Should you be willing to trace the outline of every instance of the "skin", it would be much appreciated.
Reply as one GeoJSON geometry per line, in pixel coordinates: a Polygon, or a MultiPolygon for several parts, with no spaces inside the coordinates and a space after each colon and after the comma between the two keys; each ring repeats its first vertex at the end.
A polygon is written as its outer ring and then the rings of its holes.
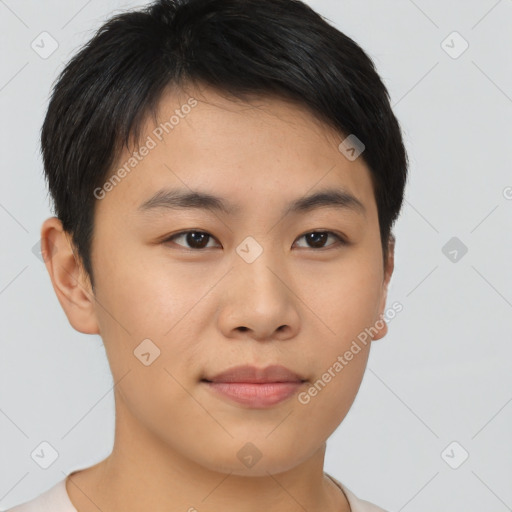
{"type": "MultiPolygon", "coordinates": [[[[46,264],[55,291],[73,329],[102,336],[115,384],[116,431],[112,455],[90,468],[72,473],[67,480],[68,495],[79,512],[160,510],[173,511],[274,512],[293,511],[350,511],[345,495],[323,473],[326,441],[348,413],[362,381],[371,341],[306,405],[299,402],[296,395],[269,408],[253,409],[214,395],[199,379],[242,363],[261,367],[279,363],[308,378],[308,387],[323,375],[366,327],[373,326],[385,312],[387,289],[393,270],[393,243],[384,268],[377,212],[369,171],[361,157],[349,162],[337,148],[343,138],[299,106],[270,97],[247,103],[232,101],[207,88],[165,95],[159,107],[160,120],[165,120],[192,95],[199,104],[112,190],[96,204],[92,262],[95,279],[94,294],[68,235],[54,216],[44,222],[41,232],[43,250],[54,249],[46,264]],[[206,191],[225,198],[242,208],[236,216],[193,209],[180,210],[164,209],[143,216],[136,210],[140,204],[163,186],[206,191]],[[348,190],[365,205],[366,216],[326,206],[303,214],[281,215],[285,204],[325,186],[348,190]],[[211,235],[206,249],[191,249],[185,236],[163,243],[164,237],[186,230],[204,231],[211,235]],[[262,246],[264,252],[250,265],[235,250],[248,235],[262,246]],[[160,356],[146,367],[133,352],[148,337],[160,350],[160,356]],[[343,246],[332,235],[317,249],[302,235],[323,229],[344,235],[350,244],[343,246]],[[236,455],[248,441],[257,447],[262,457],[253,467],[244,466],[236,455]]],[[[385,321],[372,340],[381,339],[387,332],[385,321]]],[[[125,150],[113,172],[129,158],[131,151],[125,150]]],[[[143,142],[155,125],[148,120],[143,142]]]]}

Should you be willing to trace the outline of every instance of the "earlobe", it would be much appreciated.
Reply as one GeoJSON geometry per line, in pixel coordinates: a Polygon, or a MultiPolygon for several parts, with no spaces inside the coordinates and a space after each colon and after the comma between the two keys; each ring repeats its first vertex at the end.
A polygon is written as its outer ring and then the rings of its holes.
{"type": "Polygon", "coordinates": [[[78,255],[74,254],[70,235],[63,230],[62,223],[57,217],[52,217],[45,220],[41,229],[41,251],[56,295],[70,323],[75,330],[87,334],[99,334],[99,330],[95,312],[95,300],[90,281],[79,262],[78,255]]]}
{"type": "Polygon", "coordinates": [[[387,298],[388,287],[394,268],[394,258],[395,238],[391,233],[389,240],[388,247],[388,255],[384,271],[384,276],[381,299],[379,310],[379,316],[375,323],[375,327],[378,331],[373,337],[372,335],[373,341],[383,338],[388,333],[388,327],[384,317],[387,298]]]}

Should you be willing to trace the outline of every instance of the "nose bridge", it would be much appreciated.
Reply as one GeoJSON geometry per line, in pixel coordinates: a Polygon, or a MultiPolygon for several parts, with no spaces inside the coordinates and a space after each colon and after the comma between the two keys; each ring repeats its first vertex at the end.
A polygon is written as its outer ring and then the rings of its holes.
{"type": "Polygon", "coordinates": [[[284,272],[283,267],[279,261],[278,251],[263,246],[252,237],[247,237],[236,249],[239,259],[235,267],[237,279],[241,281],[242,285],[239,289],[245,300],[249,299],[255,306],[268,307],[274,302],[286,301],[287,297],[286,288],[277,276],[284,272]],[[243,283],[245,283],[245,289],[243,289],[243,283]]]}
{"type": "Polygon", "coordinates": [[[236,247],[235,263],[230,275],[228,289],[224,290],[222,302],[223,306],[219,319],[221,328],[226,336],[241,328],[250,329],[256,338],[267,338],[283,326],[289,326],[285,331],[289,334],[296,331],[299,316],[288,288],[284,267],[280,259],[278,250],[266,249],[252,237],[248,237],[236,247]]]}

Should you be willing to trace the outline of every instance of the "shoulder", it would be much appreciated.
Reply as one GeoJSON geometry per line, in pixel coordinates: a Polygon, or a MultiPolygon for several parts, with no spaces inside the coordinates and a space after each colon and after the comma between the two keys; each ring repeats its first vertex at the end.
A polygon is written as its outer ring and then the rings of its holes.
{"type": "Polygon", "coordinates": [[[387,512],[381,508],[376,505],[364,500],[359,498],[349,489],[343,484],[332,476],[327,474],[343,491],[346,496],[348,501],[351,508],[351,512],[387,512]]]}
{"type": "Polygon", "coordinates": [[[46,491],[31,500],[16,506],[4,512],[77,512],[70,500],[66,488],[66,478],[64,478],[46,491]]]}

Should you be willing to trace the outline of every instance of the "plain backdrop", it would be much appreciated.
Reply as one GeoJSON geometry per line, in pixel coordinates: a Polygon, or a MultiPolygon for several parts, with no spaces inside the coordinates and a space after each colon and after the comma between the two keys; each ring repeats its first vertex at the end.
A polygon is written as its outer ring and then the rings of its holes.
{"type": "MultiPolygon", "coordinates": [[[[325,469],[358,495],[391,511],[424,512],[435,510],[472,512],[512,510],[512,174],[511,170],[512,112],[512,0],[477,0],[311,0],[309,4],[368,51],[390,93],[394,110],[402,126],[410,161],[410,174],[403,211],[394,229],[397,239],[394,273],[387,303],[400,302],[404,309],[389,323],[389,335],[373,344],[367,372],[350,413],[328,441],[325,469]]],[[[143,4],[118,0],[76,0],[58,1],[0,0],[0,145],[0,222],[2,249],[0,253],[0,508],[6,509],[40,494],[74,469],[89,466],[105,458],[112,449],[114,426],[113,383],[101,339],[73,331],[60,307],[44,265],[37,255],[41,223],[52,214],[42,172],[38,138],[52,84],[65,63],[111,14],[143,4]],[[34,455],[40,449],[55,450],[55,461],[45,470],[34,455]]]]}

